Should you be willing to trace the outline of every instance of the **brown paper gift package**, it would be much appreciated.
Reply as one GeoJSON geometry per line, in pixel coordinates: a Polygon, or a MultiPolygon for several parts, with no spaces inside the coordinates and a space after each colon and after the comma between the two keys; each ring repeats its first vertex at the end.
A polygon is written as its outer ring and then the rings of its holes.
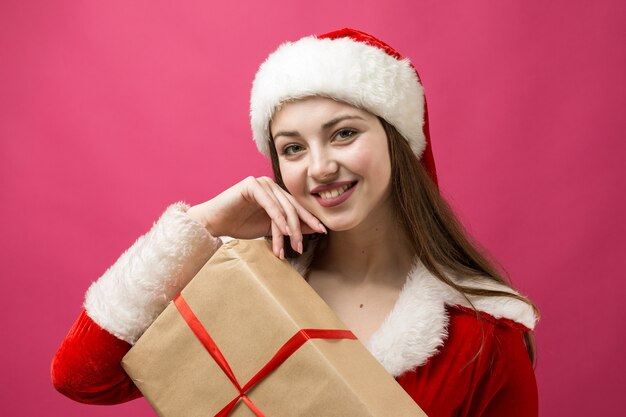
{"type": "MultiPolygon", "coordinates": [[[[265,241],[234,240],[223,245],[183,290],[179,298],[184,300],[222,354],[240,386],[244,386],[274,355],[291,338],[302,329],[347,329],[317,294],[289,264],[276,258],[265,241]]],[[[320,416],[425,416],[418,406],[357,339],[309,339],[266,377],[247,390],[228,415],[235,417],[262,415],[269,417],[320,416]]],[[[176,303],[170,303],[122,360],[122,365],[160,417],[213,417],[240,396],[240,391],[212,357],[182,316],[176,303]]]]}

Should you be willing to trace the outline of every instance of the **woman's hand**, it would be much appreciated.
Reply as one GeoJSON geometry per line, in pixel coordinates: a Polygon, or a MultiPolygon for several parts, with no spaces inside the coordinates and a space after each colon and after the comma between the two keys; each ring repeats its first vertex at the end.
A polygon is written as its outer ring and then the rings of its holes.
{"type": "Polygon", "coordinates": [[[214,237],[225,236],[231,236],[235,238],[249,239],[272,235],[273,251],[279,258],[284,259],[283,236],[290,236],[291,246],[297,252],[302,253],[302,233],[326,233],[326,230],[319,220],[301,206],[292,196],[277,185],[270,177],[248,177],[210,200],[206,202],[192,207],[188,210],[188,214],[203,225],[214,237]]]}

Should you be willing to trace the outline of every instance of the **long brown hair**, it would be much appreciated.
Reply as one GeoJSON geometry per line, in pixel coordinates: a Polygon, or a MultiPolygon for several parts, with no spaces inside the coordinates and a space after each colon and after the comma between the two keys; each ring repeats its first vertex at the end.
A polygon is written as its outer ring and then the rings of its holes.
{"type": "MultiPolygon", "coordinates": [[[[476,242],[472,242],[435,184],[411,149],[409,144],[394,127],[383,119],[379,118],[387,135],[391,162],[392,194],[394,215],[403,227],[409,239],[414,253],[428,270],[438,279],[461,293],[472,307],[468,295],[481,296],[503,296],[517,299],[529,304],[538,316],[537,307],[526,297],[508,292],[468,287],[456,283],[445,274],[443,269],[459,277],[481,277],[509,287],[508,283],[495,266],[483,255],[484,251],[476,242]]],[[[278,156],[274,145],[270,144],[270,156],[276,183],[286,190],[280,171],[278,156]]],[[[530,359],[534,364],[535,354],[532,332],[524,332],[524,338],[530,359]]],[[[287,255],[297,256],[295,252],[287,255]]],[[[474,308],[479,319],[478,311],[474,308]]]]}

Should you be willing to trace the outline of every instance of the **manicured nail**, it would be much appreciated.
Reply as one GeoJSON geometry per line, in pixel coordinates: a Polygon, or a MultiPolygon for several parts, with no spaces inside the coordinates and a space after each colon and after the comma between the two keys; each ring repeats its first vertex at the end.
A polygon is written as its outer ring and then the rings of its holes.
{"type": "Polygon", "coordinates": [[[303,252],[303,246],[302,242],[299,242],[297,246],[298,246],[297,253],[298,251],[301,255],[303,252]]]}
{"type": "Polygon", "coordinates": [[[326,229],[322,223],[319,223],[319,227],[322,231],[322,232],[326,234],[328,233],[326,229]]]}
{"type": "Polygon", "coordinates": [[[288,225],[286,225],[287,234],[290,236],[292,235],[292,233],[288,225]]]}
{"type": "Polygon", "coordinates": [[[280,256],[279,256],[281,260],[284,260],[284,249],[281,248],[280,251],[280,256]]]}

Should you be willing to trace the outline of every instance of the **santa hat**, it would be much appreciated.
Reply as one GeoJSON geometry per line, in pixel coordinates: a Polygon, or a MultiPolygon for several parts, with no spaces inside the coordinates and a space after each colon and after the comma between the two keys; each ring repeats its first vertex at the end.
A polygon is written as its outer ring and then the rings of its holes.
{"type": "Polygon", "coordinates": [[[335,99],[365,110],[382,118],[395,127],[408,142],[413,151],[420,159],[432,178],[436,182],[436,172],[430,144],[425,97],[418,73],[410,62],[391,47],[373,36],[353,29],[343,29],[318,36],[309,36],[294,42],[286,42],[270,55],[260,67],[253,82],[250,113],[253,136],[259,150],[265,155],[269,155],[270,138],[269,125],[274,112],[286,101],[312,96],[323,96],[335,99]]]}

